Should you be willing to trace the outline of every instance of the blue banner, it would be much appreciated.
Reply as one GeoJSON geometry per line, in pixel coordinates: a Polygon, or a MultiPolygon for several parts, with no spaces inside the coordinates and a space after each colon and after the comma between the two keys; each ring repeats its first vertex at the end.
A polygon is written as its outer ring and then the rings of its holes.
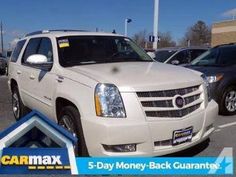
{"type": "Polygon", "coordinates": [[[78,158],[76,159],[78,171],[79,175],[187,175],[185,174],[192,175],[233,175],[233,157],[192,157],[190,158],[78,158]]]}

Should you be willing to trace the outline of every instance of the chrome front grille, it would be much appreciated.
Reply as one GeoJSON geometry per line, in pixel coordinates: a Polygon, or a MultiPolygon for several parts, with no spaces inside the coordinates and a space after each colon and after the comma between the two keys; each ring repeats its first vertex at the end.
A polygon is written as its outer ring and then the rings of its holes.
{"type": "Polygon", "coordinates": [[[192,113],[200,108],[204,100],[202,96],[203,92],[200,85],[180,89],[176,89],[160,91],[141,92],[137,92],[137,95],[140,101],[144,111],[147,117],[154,118],[154,117],[165,118],[180,118],[186,116],[191,113],[192,113]],[[176,104],[175,100],[177,96],[181,96],[184,102],[184,106],[180,109],[176,104]]]}
{"type": "Polygon", "coordinates": [[[163,101],[141,101],[142,106],[145,107],[173,107],[173,105],[172,100],[165,100],[163,101]]]}
{"type": "Polygon", "coordinates": [[[195,91],[199,89],[199,86],[195,86],[191,87],[180,89],[167,90],[163,91],[158,91],[142,92],[137,92],[138,97],[174,97],[176,95],[180,95],[182,96],[195,91]]]}
{"type": "Polygon", "coordinates": [[[176,117],[178,118],[183,117],[193,112],[199,108],[200,106],[200,104],[196,105],[183,109],[179,110],[160,111],[145,111],[147,117],[176,117]]]}

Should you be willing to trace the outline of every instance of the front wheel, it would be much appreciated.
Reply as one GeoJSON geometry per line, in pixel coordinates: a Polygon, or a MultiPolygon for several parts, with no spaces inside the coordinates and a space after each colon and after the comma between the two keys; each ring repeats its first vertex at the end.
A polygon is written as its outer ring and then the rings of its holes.
{"type": "Polygon", "coordinates": [[[75,107],[71,106],[65,106],[61,111],[59,117],[59,124],[73,134],[73,136],[77,137],[78,139],[77,145],[76,145],[74,149],[75,151],[75,155],[78,156],[83,157],[87,157],[89,156],[86,145],[85,141],[82,127],[80,117],[80,115],[78,111],[75,107]]]}
{"type": "Polygon", "coordinates": [[[26,115],[27,111],[27,109],[22,102],[21,97],[20,99],[20,95],[17,87],[15,87],[14,89],[13,87],[12,94],[12,109],[14,116],[17,122],[20,118],[21,118],[26,115]]]}
{"type": "Polygon", "coordinates": [[[234,86],[232,86],[228,88],[224,91],[220,104],[220,114],[225,115],[232,115],[236,114],[236,87],[234,86]]]}

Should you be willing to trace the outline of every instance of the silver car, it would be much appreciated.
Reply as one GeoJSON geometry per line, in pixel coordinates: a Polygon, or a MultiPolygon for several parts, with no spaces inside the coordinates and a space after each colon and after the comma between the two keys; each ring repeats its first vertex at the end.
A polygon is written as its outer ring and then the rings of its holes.
{"type": "Polygon", "coordinates": [[[156,53],[155,60],[162,63],[178,65],[188,64],[203,53],[207,51],[210,48],[198,47],[192,47],[184,48],[173,47],[169,48],[162,48],[157,50],[156,53]]]}

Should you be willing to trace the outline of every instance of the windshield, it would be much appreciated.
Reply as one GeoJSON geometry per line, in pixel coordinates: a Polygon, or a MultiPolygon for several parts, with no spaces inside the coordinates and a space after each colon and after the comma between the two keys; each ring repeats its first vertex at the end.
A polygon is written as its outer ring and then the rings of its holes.
{"type": "Polygon", "coordinates": [[[217,66],[218,64],[217,57],[218,59],[218,48],[214,48],[204,53],[198,57],[194,60],[192,61],[191,65],[202,66],[217,66]]]}
{"type": "Polygon", "coordinates": [[[57,39],[59,55],[59,60],[61,65],[65,67],[69,67],[79,65],[93,64],[100,63],[125,62],[153,62],[153,60],[147,55],[145,51],[140,48],[133,42],[129,39],[124,37],[106,36],[68,36],[66,37],[61,37],[57,39]]]}
{"type": "Polygon", "coordinates": [[[176,50],[160,50],[162,51],[157,51],[156,54],[156,61],[164,63],[164,62],[177,52],[176,50]]]}

